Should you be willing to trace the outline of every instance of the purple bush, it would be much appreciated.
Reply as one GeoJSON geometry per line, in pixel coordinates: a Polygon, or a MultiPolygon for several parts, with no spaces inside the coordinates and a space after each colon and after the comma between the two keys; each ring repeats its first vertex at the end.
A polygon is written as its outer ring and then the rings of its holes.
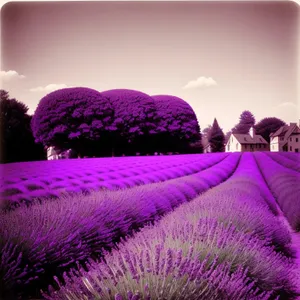
{"type": "Polygon", "coordinates": [[[97,91],[89,88],[77,87],[75,88],[67,88],[55,91],[50,93],[41,99],[32,119],[31,126],[36,142],[40,142],[47,146],[55,146],[61,149],[67,149],[72,147],[82,153],[77,141],[96,141],[100,139],[105,132],[114,130],[113,123],[113,118],[114,110],[108,98],[102,95],[97,91]]]}
{"type": "Polygon", "coordinates": [[[155,105],[157,112],[158,132],[167,132],[172,135],[191,140],[192,141],[199,137],[200,128],[195,113],[192,108],[187,102],[180,98],[175,96],[167,95],[156,95],[151,97],[155,100],[155,105]]]}
{"type": "Polygon", "coordinates": [[[114,110],[114,121],[113,125],[117,128],[118,132],[118,136],[126,139],[126,142],[132,142],[138,137],[142,135],[151,133],[155,132],[156,125],[155,127],[154,119],[156,112],[154,101],[150,96],[142,92],[134,90],[124,89],[114,89],[101,92],[102,95],[108,98],[114,110]]]}
{"type": "Polygon", "coordinates": [[[151,97],[154,99],[157,112],[155,119],[157,128],[156,131],[158,135],[156,140],[157,146],[160,151],[179,150],[180,152],[180,143],[183,147],[185,143],[194,143],[201,140],[200,129],[195,113],[190,105],[182,99],[171,95],[156,95],[151,97]]]}

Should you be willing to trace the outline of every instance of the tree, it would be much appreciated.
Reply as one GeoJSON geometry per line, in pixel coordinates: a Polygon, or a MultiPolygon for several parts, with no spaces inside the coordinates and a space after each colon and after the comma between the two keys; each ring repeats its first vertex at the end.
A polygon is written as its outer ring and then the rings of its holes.
{"type": "Polygon", "coordinates": [[[34,143],[34,138],[30,127],[31,117],[27,114],[28,108],[25,104],[15,99],[10,99],[8,91],[0,90],[0,132],[1,139],[0,152],[1,150],[0,159],[0,163],[6,163],[26,161],[39,160],[46,159],[46,154],[42,145],[34,143]]]}
{"type": "Polygon", "coordinates": [[[211,151],[214,152],[223,152],[225,151],[225,147],[224,142],[225,142],[225,138],[224,134],[217,121],[215,117],[209,136],[209,142],[211,147],[211,151]]]}
{"type": "Polygon", "coordinates": [[[113,124],[114,120],[114,111],[108,98],[97,91],[92,89],[80,87],[68,88],[53,91],[41,99],[35,112],[31,123],[34,136],[37,142],[41,142],[45,146],[52,146],[63,151],[71,148],[82,156],[90,156],[94,155],[101,156],[105,156],[111,154],[111,135],[116,129],[113,124]]]}
{"type": "Polygon", "coordinates": [[[115,89],[101,92],[102,95],[108,98],[114,110],[114,125],[117,129],[114,138],[114,147],[117,155],[121,155],[123,153],[134,155],[136,152],[147,153],[152,146],[152,138],[156,131],[155,119],[156,109],[153,98],[143,92],[127,89],[115,89]]]}
{"type": "Polygon", "coordinates": [[[228,141],[232,132],[230,131],[228,131],[225,135],[225,143],[226,145],[228,141]]]}
{"type": "Polygon", "coordinates": [[[286,125],[286,123],[280,119],[279,119],[275,117],[267,117],[263,119],[254,126],[255,132],[257,135],[261,135],[269,144],[270,140],[270,134],[276,131],[281,127],[285,125],[286,125]]]}
{"type": "Polygon", "coordinates": [[[197,118],[191,106],[181,98],[169,95],[156,95],[151,97],[154,99],[157,113],[155,118],[156,124],[156,147],[157,151],[166,152],[170,151],[175,152],[187,153],[197,151],[203,152],[201,144],[201,133],[197,118]]]}
{"type": "Polygon", "coordinates": [[[253,114],[250,111],[246,110],[245,112],[244,110],[240,116],[240,120],[238,124],[233,128],[231,129],[232,133],[239,134],[248,134],[251,127],[253,127],[255,123],[255,118],[253,114]]]}
{"type": "Polygon", "coordinates": [[[202,133],[203,139],[204,137],[208,139],[208,137],[212,128],[212,125],[208,125],[207,127],[203,129],[202,133]]]}

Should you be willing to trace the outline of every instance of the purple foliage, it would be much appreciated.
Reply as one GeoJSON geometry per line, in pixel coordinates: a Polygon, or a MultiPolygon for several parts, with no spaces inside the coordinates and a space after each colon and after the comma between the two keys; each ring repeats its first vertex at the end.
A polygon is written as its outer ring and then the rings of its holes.
{"type": "Polygon", "coordinates": [[[145,184],[158,182],[185,176],[198,172],[221,161],[229,154],[214,155],[207,159],[208,155],[173,156],[163,161],[158,157],[148,157],[143,159],[141,163],[137,163],[137,159],[134,156],[126,160],[121,160],[116,158],[112,160],[107,158],[84,160],[62,160],[38,162],[32,163],[30,166],[26,163],[21,163],[6,165],[2,168],[5,176],[5,182],[0,188],[0,196],[5,203],[3,209],[10,209],[17,205],[22,199],[27,203],[37,197],[42,198],[52,196],[56,197],[62,192],[80,192],[83,188],[86,190],[92,189],[97,190],[105,188],[111,190],[120,189],[145,184]],[[106,168],[101,167],[105,164],[106,168]]]}
{"type": "Polygon", "coordinates": [[[262,173],[269,187],[282,211],[289,222],[292,228],[297,231],[300,231],[300,188],[299,184],[300,180],[300,173],[285,167],[280,164],[276,162],[266,154],[262,153],[255,153],[254,155],[262,173]]]}
{"type": "MultiPolygon", "coordinates": [[[[18,249],[18,253],[23,253],[23,258],[18,266],[21,270],[26,261],[28,270],[19,281],[15,278],[16,289],[24,289],[28,280],[28,274],[36,274],[35,271],[42,269],[45,274],[37,279],[42,281],[45,276],[53,275],[51,269],[58,273],[73,266],[75,261],[83,261],[94,255],[102,255],[104,249],[109,248],[121,237],[129,234],[147,223],[156,219],[183,203],[189,201],[198,194],[220,183],[228,178],[236,168],[240,154],[227,155],[223,154],[218,156],[214,155],[210,156],[214,164],[206,160],[207,169],[194,174],[164,182],[117,191],[92,192],[84,197],[84,202],[81,195],[73,195],[62,197],[57,201],[46,201],[41,204],[36,203],[28,208],[24,207],[8,213],[0,213],[0,233],[3,243],[13,243],[18,249]],[[213,175],[214,180],[209,180],[205,178],[213,175]],[[227,178],[224,173],[224,168],[227,168],[227,178]],[[220,169],[222,174],[218,177],[220,169]]],[[[16,257],[12,253],[6,258],[11,260],[16,257]]],[[[103,181],[103,186],[108,185],[110,181],[103,181]]],[[[7,271],[0,270],[6,274],[7,271]]]]}
{"type": "Polygon", "coordinates": [[[157,113],[156,119],[158,123],[158,133],[168,132],[170,135],[175,136],[180,138],[184,138],[188,140],[195,141],[199,139],[200,129],[196,116],[191,106],[186,102],[182,99],[175,96],[167,95],[156,95],[152,97],[155,102],[157,113]]]}
{"type": "Polygon", "coordinates": [[[278,153],[268,152],[265,153],[276,162],[287,168],[289,168],[298,172],[300,172],[300,154],[298,153],[294,153],[294,155],[289,158],[284,156],[285,155],[278,155],[278,153]]]}
{"type": "MultiPolygon", "coordinates": [[[[163,218],[154,226],[149,226],[143,229],[132,238],[119,244],[119,249],[105,255],[105,261],[89,263],[88,272],[81,269],[78,276],[65,276],[66,286],[60,285],[60,291],[50,293],[50,297],[44,293],[45,299],[68,299],[71,295],[74,300],[84,297],[132,299],[127,295],[139,294],[141,299],[156,299],[160,297],[168,299],[223,299],[273,299],[279,295],[283,298],[292,299],[297,286],[296,269],[292,261],[281,253],[277,253],[272,245],[278,242],[288,244],[290,240],[289,234],[281,223],[269,210],[268,206],[264,204],[264,195],[259,195],[260,185],[252,184],[251,189],[245,180],[250,169],[239,168],[227,181],[190,202],[184,204],[163,218]],[[277,240],[275,235],[279,232],[288,236],[284,241],[277,240]]],[[[250,154],[240,164],[253,164],[252,172],[258,167],[250,154]]],[[[249,182],[255,182],[255,176],[261,182],[261,175],[257,172],[249,178],[249,182]]]]}
{"type": "Polygon", "coordinates": [[[114,110],[114,126],[118,129],[122,136],[129,138],[144,134],[145,133],[152,129],[155,129],[154,119],[155,113],[155,109],[154,100],[148,95],[139,91],[126,89],[115,89],[101,92],[102,95],[108,98],[114,110]]]}
{"type": "Polygon", "coordinates": [[[40,142],[48,146],[56,145],[61,146],[78,137],[88,139],[97,139],[99,135],[107,129],[113,123],[113,109],[108,98],[102,95],[97,91],[89,88],[78,87],[74,88],[67,88],[55,91],[50,93],[41,99],[36,110],[32,120],[32,129],[36,142],[40,142]]]}

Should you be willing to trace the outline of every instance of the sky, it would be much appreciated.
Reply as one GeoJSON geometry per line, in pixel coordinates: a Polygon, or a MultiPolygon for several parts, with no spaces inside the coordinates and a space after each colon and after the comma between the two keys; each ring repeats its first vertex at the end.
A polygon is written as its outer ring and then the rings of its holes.
{"type": "Polygon", "coordinates": [[[250,110],[258,121],[265,117],[277,117],[287,122],[299,122],[300,116],[299,81],[298,77],[299,65],[299,6],[293,1],[259,2],[109,2],[9,2],[1,8],[1,87],[9,92],[11,96],[25,103],[29,108],[29,113],[33,114],[41,98],[55,89],[74,86],[88,87],[101,91],[116,88],[125,88],[139,90],[150,95],[167,94],[179,97],[189,103],[196,114],[202,130],[216,118],[225,132],[231,129],[238,122],[241,111],[250,110]]]}

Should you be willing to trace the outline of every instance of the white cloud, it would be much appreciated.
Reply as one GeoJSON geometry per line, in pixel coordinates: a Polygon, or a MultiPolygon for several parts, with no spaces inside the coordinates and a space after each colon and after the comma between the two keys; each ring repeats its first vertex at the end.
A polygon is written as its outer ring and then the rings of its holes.
{"type": "Polygon", "coordinates": [[[280,104],[276,107],[279,108],[297,108],[297,105],[295,103],[291,102],[284,102],[280,104]]]}
{"type": "Polygon", "coordinates": [[[293,122],[298,122],[300,118],[300,110],[298,105],[294,102],[284,102],[280,104],[274,107],[273,106],[272,112],[274,115],[275,116],[279,118],[288,123],[293,122]]]}
{"type": "Polygon", "coordinates": [[[211,77],[202,77],[204,76],[200,77],[195,80],[193,80],[187,83],[183,88],[184,89],[192,89],[196,88],[205,87],[216,86],[217,84],[215,80],[211,77]]]}
{"type": "Polygon", "coordinates": [[[10,71],[0,71],[0,78],[5,81],[8,81],[14,79],[21,79],[25,78],[25,76],[20,74],[17,72],[13,70],[8,70],[10,71]]]}
{"type": "Polygon", "coordinates": [[[65,84],[48,84],[48,85],[44,87],[40,86],[35,88],[31,88],[30,91],[33,92],[42,92],[47,91],[45,92],[50,92],[60,89],[71,87],[72,86],[68,86],[65,84]]]}

